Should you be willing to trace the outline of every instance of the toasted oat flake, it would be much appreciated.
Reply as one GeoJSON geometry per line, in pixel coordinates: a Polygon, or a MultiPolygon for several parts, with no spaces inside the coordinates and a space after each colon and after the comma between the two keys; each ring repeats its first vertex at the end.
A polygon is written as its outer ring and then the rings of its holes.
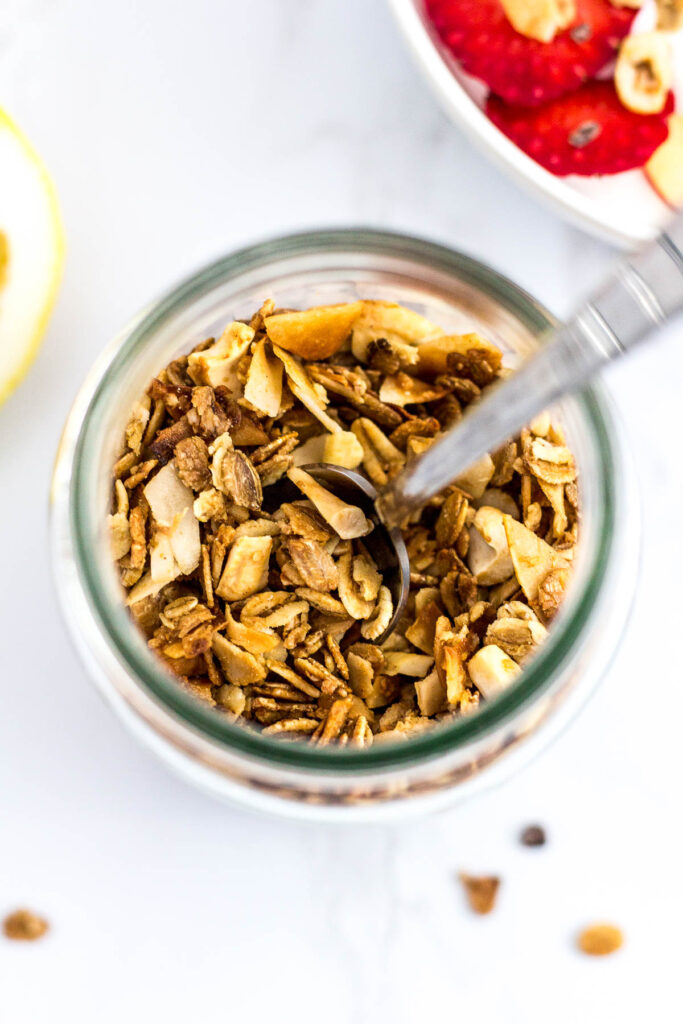
{"type": "Polygon", "coordinates": [[[402,528],[410,565],[410,589],[404,615],[388,637],[383,637],[394,614],[392,594],[367,507],[350,504],[305,469],[320,462],[356,470],[380,488],[429,447],[504,371],[499,348],[476,333],[448,334],[420,314],[389,302],[369,300],[297,310],[278,310],[270,298],[247,321],[229,322],[219,339],[208,338],[161,369],[130,412],[112,474],[112,501],[107,526],[129,608],[149,647],[186,693],[228,718],[243,722],[277,740],[365,749],[377,738],[407,740],[442,722],[470,714],[512,685],[545,640],[569,584],[579,531],[579,491],[575,459],[558,425],[547,412],[498,450],[481,457],[402,528]]]}

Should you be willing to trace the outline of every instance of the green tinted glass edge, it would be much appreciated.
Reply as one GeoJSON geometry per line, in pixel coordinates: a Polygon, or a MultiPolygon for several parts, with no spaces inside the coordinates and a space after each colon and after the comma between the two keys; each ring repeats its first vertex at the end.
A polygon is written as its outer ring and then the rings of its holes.
{"type": "Polygon", "coordinates": [[[183,304],[210,290],[213,286],[277,258],[318,251],[358,251],[417,259],[495,294],[496,299],[534,333],[540,334],[555,323],[549,312],[513,282],[474,259],[430,241],[389,232],[350,228],[305,232],[255,244],[210,264],[169,292],[138,321],[116,353],[91,398],[75,450],[71,486],[70,523],[78,572],[100,625],[124,666],[169,710],[198,731],[244,755],[294,769],[357,772],[406,766],[438,757],[499,728],[549,685],[549,680],[562,667],[587,622],[598,599],[613,540],[615,467],[605,417],[594,387],[585,390],[576,398],[595,435],[604,475],[595,482],[602,492],[595,503],[602,514],[596,530],[599,539],[583,597],[554,631],[553,641],[542,650],[515,687],[471,716],[402,742],[372,747],[364,751],[320,749],[299,744],[286,744],[230,722],[185,694],[146,651],[136,643],[125,608],[110,608],[87,550],[87,539],[97,535],[85,495],[88,457],[96,445],[98,410],[104,406],[116,369],[143,344],[146,336],[183,304]]]}

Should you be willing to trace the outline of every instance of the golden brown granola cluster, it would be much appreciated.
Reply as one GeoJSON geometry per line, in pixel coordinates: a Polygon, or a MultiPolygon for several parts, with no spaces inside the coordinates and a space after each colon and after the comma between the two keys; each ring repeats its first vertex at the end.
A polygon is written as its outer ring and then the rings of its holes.
{"type": "Polygon", "coordinates": [[[424,450],[503,372],[501,351],[477,334],[449,335],[412,310],[386,302],[364,301],[299,311],[280,311],[268,300],[249,322],[232,321],[218,340],[210,339],[165,367],[136,406],[126,429],[124,451],[115,466],[111,537],[130,611],[152,648],[186,689],[233,719],[250,722],[265,733],[365,748],[382,736],[404,737],[475,709],[481,699],[492,699],[518,676],[522,664],[541,644],[566,589],[578,530],[576,463],[561,434],[545,415],[498,451],[485,456],[402,527],[412,569],[410,599],[400,627],[378,645],[393,613],[392,596],[373,557],[372,524],[361,509],[341,501],[300,467],[321,461],[359,470],[379,488],[424,450]],[[288,480],[296,493],[279,503],[277,485],[288,480]]]}

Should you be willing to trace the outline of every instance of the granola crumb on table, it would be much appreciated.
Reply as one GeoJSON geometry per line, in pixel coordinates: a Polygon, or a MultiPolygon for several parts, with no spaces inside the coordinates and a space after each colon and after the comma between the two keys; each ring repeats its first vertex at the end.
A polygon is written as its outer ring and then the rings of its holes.
{"type": "Polygon", "coordinates": [[[35,941],[43,937],[49,929],[48,922],[31,911],[26,909],[19,909],[6,916],[3,922],[3,933],[7,938],[17,941],[35,941]]]}
{"type": "Polygon", "coordinates": [[[370,300],[298,311],[280,310],[268,299],[249,321],[229,322],[220,338],[205,341],[161,370],[133,409],[113,473],[110,537],[131,615],[153,651],[187,692],[231,719],[259,729],[267,736],[361,749],[381,741],[404,739],[471,712],[509,687],[545,639],[569,582],[579,518],[576,464],[561,432],[545,414],[497,451],[484,456],[402,527],[411,565],[410,601],[398,629],[378,646],[393,611],[392,597],[373,558],[372,525],[362,510],[341,500],[304,471],[307,464],[323,461],[357,469],[379,488],[434,442],[503,371],[500,349],[477,334],[449,335],[417,313],[395,304],[370,300]],[[269,498],[278,482],[292,492],[277,508],[269,498]]]}

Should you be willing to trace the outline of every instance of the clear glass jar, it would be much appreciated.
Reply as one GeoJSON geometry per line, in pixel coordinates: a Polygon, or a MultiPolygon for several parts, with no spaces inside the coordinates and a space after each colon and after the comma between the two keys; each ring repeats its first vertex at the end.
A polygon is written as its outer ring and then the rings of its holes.
{"type": "Polygon", "coordinates": [[[110,491],[110,470],[131,406],[160,368],[201,339],[218,333],[228,319],[248,317],[269,295],[281,306],[300,307],[368,297],[406,303],[450,331],[480,330],[514,357],[529,353],[552,322],[548,312],[515,285],[475,260],[431,243],[399,235],[363,230],[333,230],[294,235],[259,244],[227,256],[185,281],[143,313],[103,352],[83,385],[67,421],[57,457],[52,488],[52,541],[55,579],[65,619],[87,669],[104,696],[139,738],[189,781],[243,805],[300,817],[349,820],[385,818],[442,806],[499,780],[555,736],[596,685],[608,665],[625,622],[635,585],[639,546],[638,500],[607,397],[598,385],[561,404],[556,411],[579,462],[582,496],[582,533],[572,587],[544,647],[512,688],[473,715],[414,738],[358,750],[322,748],[274,739],[237,725],[184,693],[168,676],[133,625],[124,606],[105,531],[110,491]]]}

